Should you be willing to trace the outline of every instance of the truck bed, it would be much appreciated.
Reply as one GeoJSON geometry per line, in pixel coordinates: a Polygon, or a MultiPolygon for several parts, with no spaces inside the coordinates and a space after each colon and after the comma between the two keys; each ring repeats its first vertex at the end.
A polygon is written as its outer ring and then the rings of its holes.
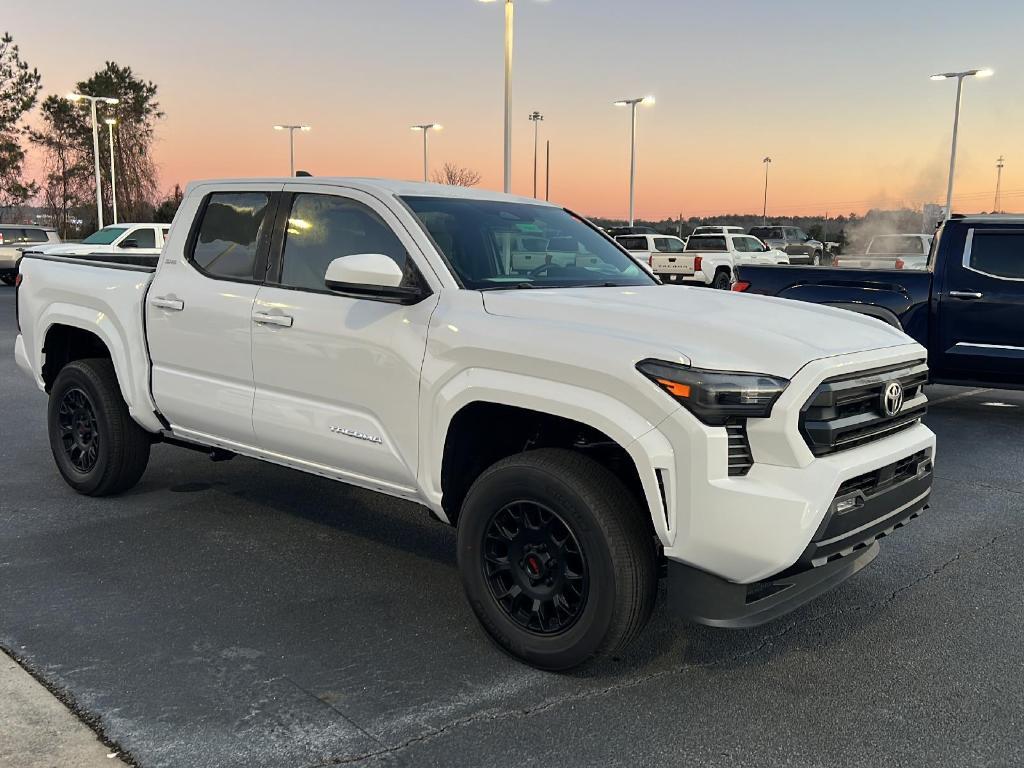
{"type": "Polygon", "coordinates": [[[33,375],[40,389],[48,388],[47,356],[56,353],[53,343],[47,351],[51,331],[73,335],[76,329],[87,330],[100,336],[109,349],[125,400],[133,417],[154,432],[163,427],[155,415],[156,408],[148,388],[150,363],[146,344],[144,311],[147,292],[155,270],[155,263],[151,265],[129,262],[148,258],[143,256],[126,257],[101,254],[94,257],[68,257],[26,253],[19,264],[20,283],[17,294],[16,309],[23,338],[20,350],[15,350],[19,364],[33,375]]]}
{"type": "Polygon", "coordinates": [[[838,307],[869,315],[899,327],[921,343],[927,341],[927,316],[933,273],[922,270],[875,270],[871,269],[757,265],[737,265],[735,290],[838,307]]]}

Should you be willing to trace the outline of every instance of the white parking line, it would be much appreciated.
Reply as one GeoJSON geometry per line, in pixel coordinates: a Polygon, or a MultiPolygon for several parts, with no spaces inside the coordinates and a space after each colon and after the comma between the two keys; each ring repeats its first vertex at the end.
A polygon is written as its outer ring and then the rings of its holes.
{"type": "Polygon", "coordinates": [[[979,388],[969,390],[937,399],[929,399],[929,406],[933,406],[942,403],[950,401],[969,397],[978,394],[991,391],[991,388],[979,388]]]}

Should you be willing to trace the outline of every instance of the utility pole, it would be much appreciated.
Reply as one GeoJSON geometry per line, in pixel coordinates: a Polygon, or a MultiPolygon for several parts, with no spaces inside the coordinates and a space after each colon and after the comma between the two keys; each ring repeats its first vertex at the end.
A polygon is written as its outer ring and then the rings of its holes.
{"type": "Polygon", "coordinates": [[[762,161],[764,165],[765,169],[764,197],[763,212],[763,225],[767,225],[767,218],[766,214],[767,206],[768,180],[768,172],[769,166],[772,162],[771,157],[766,156],[762,161]]]}
{"type": "Polygon", "coordinates": [[[1001,175],[1004,164],[1004,158],[1001,154],[997,159],[997,178],[993,211],[995,213],[1001,212],[1001,201],[1000,197],[1001,181],[1001,175]]]}

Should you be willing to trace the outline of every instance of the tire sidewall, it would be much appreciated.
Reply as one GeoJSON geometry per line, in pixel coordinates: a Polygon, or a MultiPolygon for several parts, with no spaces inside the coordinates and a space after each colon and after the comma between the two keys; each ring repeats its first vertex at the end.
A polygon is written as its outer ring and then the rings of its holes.
{"type": "Polygon", "coordinates": [[[713,289],[727,290],[731,282],[731,278],[727,272],[721,271],[716,274],[712,284],[713,289]]]}
{"type": "Polygon", "coordinates": [[[104,407],[104,399],[97,383],[81,364],[73,364],[65,367],[58,376],[51,391],[48,410],[48,429],[51,448],[56,465],[67,483],[77,491],[87,494],[93,492],[100,486],[110,467],[113,431],[109,415],[104,407]],[[58,418],[60,404],[67,392],[72,389],[83,390],[91,405],[96,418],[99,440],[97,462],[89,472],[83,473],[73,465],[63,449],[58,418]]]}
{"type": "Polygon", "coordinates": [[[583,498],[562,479],[536,467],[518,466],[483,478],[473,487],[464,504],[458,531],[458,558],[466,595],[476,615],[492,637],[504,650],[539,667],[557,670],[577,665],[599,649],[612,624],[616,595],[615,570],[606,535],[583,498]],[[482,557],[485,531],[493,515],[506,505],[516,501],[537,501],[555,511],[572,530],[584,554],[588,571],[589,587],[583,612],[569,629],[556,635],[539,635],[522,628],[511,619],[492,596],[484,575],[482,557]]]}

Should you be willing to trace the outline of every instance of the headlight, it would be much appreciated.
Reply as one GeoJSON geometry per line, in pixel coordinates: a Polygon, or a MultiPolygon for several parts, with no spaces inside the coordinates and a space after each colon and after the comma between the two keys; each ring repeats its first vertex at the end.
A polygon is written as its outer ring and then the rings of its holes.
{"type": "Polygon", "coordinates": [[[637,369],[685,407],[705,424],[722,426],[732,417],[753,418],[765,418],[771,415],[771,408],[790,382],[786,379],[762,374],[704,370],[656,360],[644,360],[637,364],[637,369]]]}

